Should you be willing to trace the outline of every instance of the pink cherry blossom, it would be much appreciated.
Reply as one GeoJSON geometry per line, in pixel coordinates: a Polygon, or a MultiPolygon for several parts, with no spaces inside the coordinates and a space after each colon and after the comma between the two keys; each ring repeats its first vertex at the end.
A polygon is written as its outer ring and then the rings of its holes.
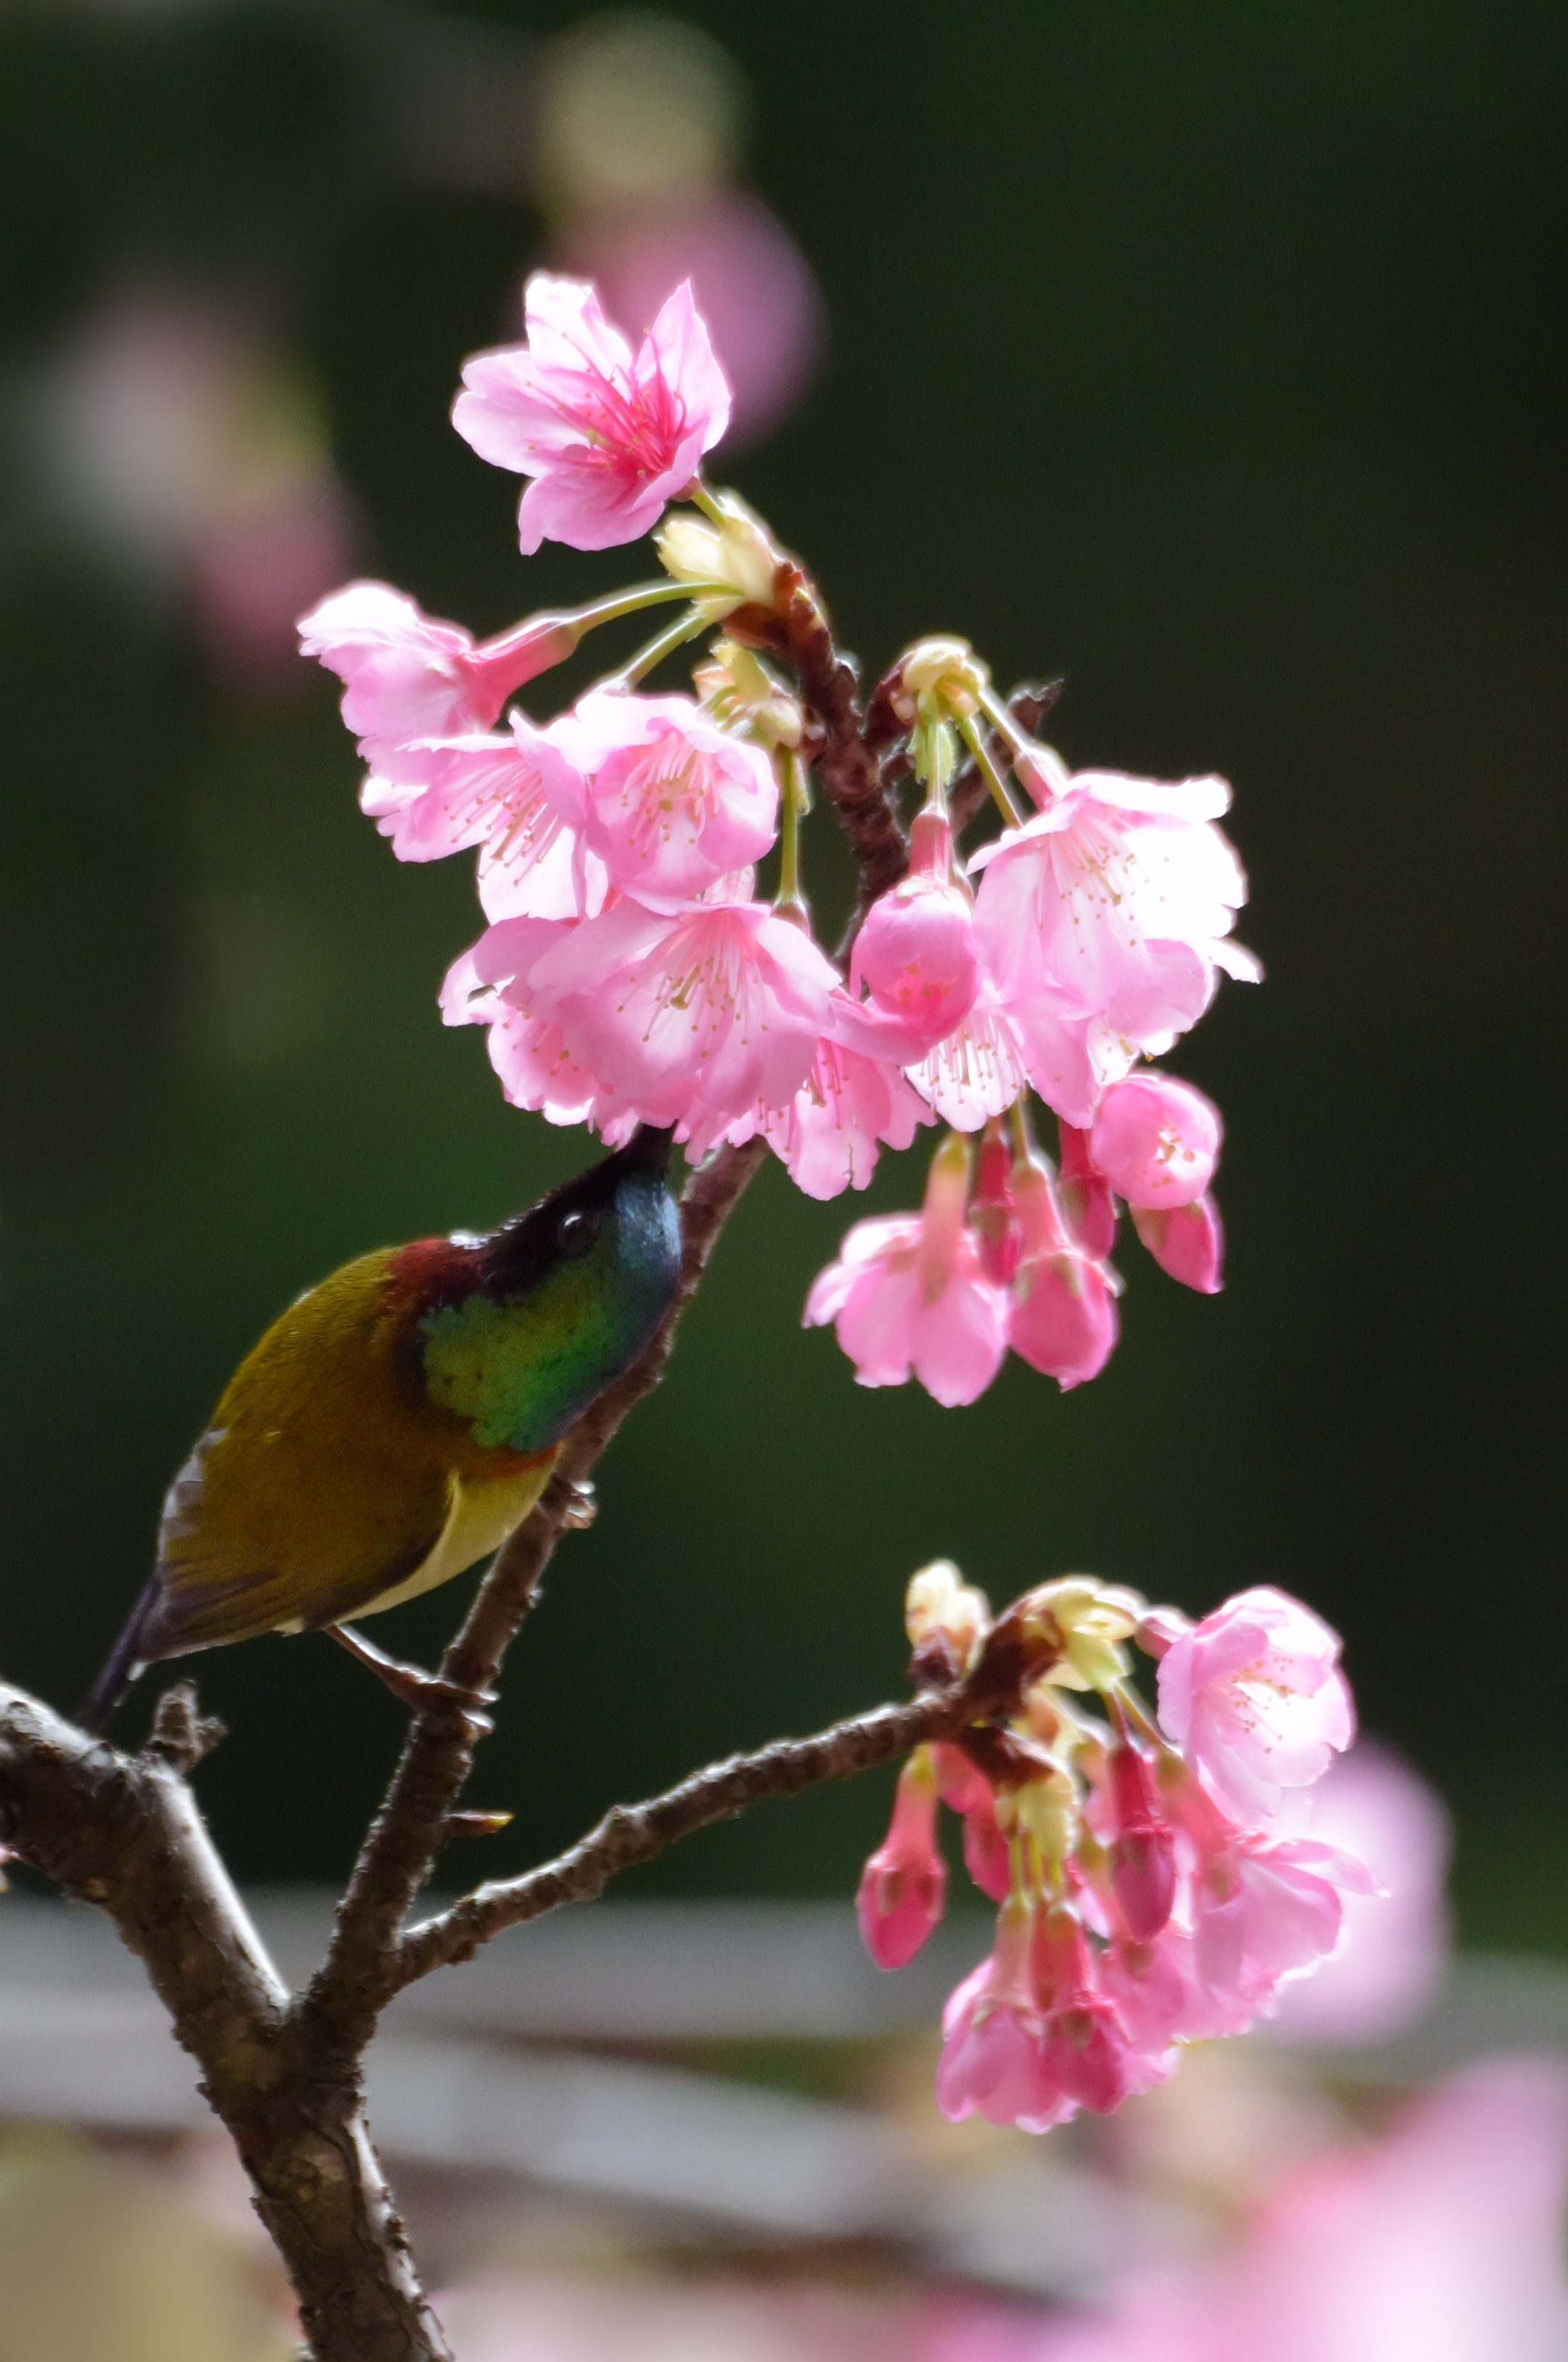
{"type": "Polygon", "coordinates": [[[570,733],[559,723],[541,731],[514,709],[508,731],[411,742],[389,757],[390,776],[372,771],[364,783],[360,801],[402,860],[429,860],[479,845],[480,901],[491,919],[523,915],[560,918],[581,915],[587,902],[602,900],[602,872],[589,887],[576,834],[562,817],[581,784],[569,755],[570,733]]]}
{"type": "Polygon", "coordinates": [[[888,1837],[866,1863],[857,1896],[858,1925],[867,1950],[879,1968],[898,1969],[913,1958],[943,1915],[946,1870],[934,1840],[938,1782],[927,1750],[918,1749],[900,1771],[888,1837]]]}
{"type": "Polygon", "coordinates": [[[1066,1904],[1057,1904],[1036,1910],[1031,1954],[1037,1998],[1044,2009],[1045,2065],[1051,2081],[1062,2097],[1096,2114],[1110,2114],[1128,2097],[1168,2078],[1176,2056],[1163,2041],[1151,2051],[1141,2051],[1129,2038],[1113,2004],[1099,1986],[1097,1956],[1090,1949],[1076,1913],[1066,1904]]]}
{"type": "Polygon", "coordinates": [[[1007,1842],[997,1824],[994,1792],[982,1774],[955,1746],[940,1744],[933,1748],[943,1803],[963,1816],[965,1868],[975,1885],[994,1902],[1002,1903],[1010,1888],[1010,1860],[1007,1842]]]}
{"type": "Polygon", "coordinates": [[[1291,2042],[1353,2047],[1389,2039],[1419,2017],[1433,1999],[1448,1963],[1451,1938],[1443,1893],[1452,1834],[1449,1816],[1435,1791],[1390,1748],[1364,1739],[1333,1760],[1309,1795],[1310,1834],[1362,1857],[1385,1892],[1379,1896],[1347,1895],[1341,1947],[1317,1974],[1288,1985],[1282,1993],[1275,2023],[1291,2042]]]}
{"type": "Polygon", "coordinates": [[[1249,1819],[1262,1819],[1279,1811],[1284,1789],[1310,1786],[1354,1735],[1353,1709],[1348,1686],[1338,1668],[1340,1639],[1310,1608],[1272,1586],[1260,1584],[1237,1595],[1174,1641],[1158,1666],[1160,1724],[1225,1799],[1249,1819]]]}
{"type": "Polygon", "coordinates": [[[1043,2130],[1076,2114],[1076,2103],[1057,2088],[1046,2066],[1042,2016],[1035,1999],[1030,1954],[1033,1914],[1025,1897],[1016,1893],[1008,1896],[999,1918],[995,1949],[950,1996],[943,2017],[944,2045],[936,2079],[936,2099],[942,2113],[955,2122],[977,2112],[995,2124],[1043,2130]]]}
{"type": "Polygon", "coordinates": [[[784,1107],[811,1072],[836,977],[832,966],[801,929],[749,899],[720,900],[715,896],[661,913],[627,900],[614,901],[558,941],[536,964],[527,981],[531,1006],[558,1023],[572,1057],[649,1123],[673,1126],[698,1154],[739,1121],[755,1122],[755,1106],[784,1107]]]}
{"type": "Polygon", "coordinates": [[[1108,1086],[1101,1098],[1088,1140],[1092,1163],[1112,1189],[1135,1209],[1171,1209],[1191,1205],[1207,1189],[1216,1164],[1221,1127],[1219,1113],[1210,1101],[1191,1086],[1147,1069],[1108,1086]]]}
{"type": "Polygon", "coordinates": [[[850,982],[853,994],[867,990],[873,1009],[908,1033],[903,1064],[919,1063],[963,1021],[974,1004],[980,979],[971,897],[954,878],[951,829],[944,816],[926,811],[911,825],[909,870],[903,879],[874,902],[856,935],[852,953],[850,982]]]}
{"type": "Polygon", "coordinates": [[[339,675],[345,684],[342,715],[370,764],[411,740],[454,736],[490,727],[511,691],[570,654],[577,635],[559,616],[539,615],[481,645],[462,626],[428,618],[412,599],[381,582],[361,579],[331,593],[298,622],[302,652],[339,675]]]}
{"type": "Polygon", "coordinates": [[[867,1387],[904,1384],[912,1373],[935,1400],[950,1407],[973,1401],[992,1382],[1006,1349],[1007,1295],[984,1272],[977,1241],[964,1221],[967,1156],[955,1135],[933,1160],[925,1203],[921,1214],[876,1219],[856,1224],[842,1242],[839,1259],[818,1275],[807,1297],[803,1325],[834,1324],[839,1345],[856,1364],[856,1382],[867,1387]]]}
{"type": "Polygon", "coordinates": [[[536,917],[505,919],[491,926],[448,970],[439,999],[446,1024],[482,1023],[488,1027],[487,1050],[508,1100],[558,1125],[590,1122],[611,1146],[622,1144],[635,1129],[638,1116],[572,1057],[558,1024],[535,1008],[527,981],[533,966],[570,931],[569,923],[536,917]]]}
{"type": "Polygon", "coordinates": [[[1217,1293],[1222,1285],[1223,1233],[1218,1209],[1207,1194],[1188,1206],[1168,1209],[1135,1208],[1132,1211],[1133,1225],[1143,1244],[1160,1266],[1181,1284],[1201,1293],[1217,1293]]]}
{"type": "Polygon", "coordinates": [[[896,1067],[867,1057],[825,1037],[821,1041],[806,1080],[782,1108],[761,1109],[756,1125],[805,1195],[825,1201],[847,1187],[865,1188],[875,1168],[881,1143],[900,1151],[911,1144],[917,1127],[932,1122],[931,1115],[896,1067]]]}
{"type": "Polygon", "coordinates": [[[1021,1250],[1008,1323],[1008,1343],[1032,1366],[1055,1378],[1064,1392],[1098,1374],[1115,1346],[1118,1328],[1114,1297],[1105,1267],[1069,1242],[1048,1173],[1032,1159],[1013,1167],[1013,1190],[1020,1230],[1021,1250]]]}
{"type": "Polygon", "coordinates": [[[1217,778],[1196,779],[1170,786],[1097,771],[1071,777],[1048,749],[1032,756],[1027,774],[1043,809],[971,857],[970,868],[985,870],[976,911],[977,942],[993,985],[1030,1041],[1031,1078],[1050,1105],[1080,1128],[1091,1123],[1097,1089],[1126,1074],[1139,1054],[1158,1054],[1196,1021],[1213,992],[1216,968],[1249,979],[1261,973],[1251,955],[1228,940],[1234,912],[1245,900],[1245,880],[1233,851],[1214,823],[1229,804],[1229,789],[1217,778]]]}
{"type": "Polygon", "coordinates": [[[665,302],[635,359],[627,342],[605,317],[596,292],[585,282],[537,272],[525,287],[526,343],[476,355],[466,365],[452,423],[482,458],[534,479],[519,504],[519,541],[524,553],[533,553],[548,537],[585,550],[634,541],[656,524],[668,502],[687,491],[704,453],[720,440],[729,418],[730,393],[686,281],[665,302]]]}
{"type": "Polygon", "coordinates": [[[905,1065],[911,1086],[940,1119],[960,1131],[975,1131],[1010,1109],[1023,1092],[1029,1079],[1028,1050],[1021,1032],[988,982],[982,977],[974,1003],[959,1025],[937,1043],[921,1061],[905,1065]]]}
{"type": "Polygon", "coordinates": [[[561,775],[558,796],[562,815],[577,827],[615,886],[651,906],[668,910],[766,855],[777,833],[778,785],[763,747],[725,734],[686,695],[643,697],[593,690],[580,700],[572,715],[573,743],[580,768],[561,775]]]}

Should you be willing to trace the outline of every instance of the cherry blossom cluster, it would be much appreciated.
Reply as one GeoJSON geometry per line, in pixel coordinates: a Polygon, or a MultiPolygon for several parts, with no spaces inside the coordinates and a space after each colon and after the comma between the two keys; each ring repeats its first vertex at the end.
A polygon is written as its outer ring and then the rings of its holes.
{"type": "Polygon", "coordinates": [[[662,578],[479,642],[381,582],[351,583],[303,619],[302,644],[344,680],[343,713],[368,766],[362,804],[405,861],[474,849],[484,932],[450,968],[441,998],[447,1023],[480,1023],[506,1097],[558,1124],[586,1123],[613,1145],[642,1122],[673,1129],[690,1158],[760,1136],[813,1198],[867,1185],[882,1148],[907,1149],[921,1126],[944,1124],[921,1212],[858,1223],[810,1292],[807,1323],[832,1323],[863,1385],[919,1382],[945,1405],[974,1400],[1010,1349],[1067,1388],[1097,1374],[1115,1343],[1117,1277],[1109,1262],[1121,1206],[1165,1271],[1202,1292],[1220,1285],[1220,1227],[1208,1191],[1221,1136],[1218,1112],[1198,1090],[1152,1065],[1204,1011],[1221,973],[1255,978],[1257,965],[1229,935],[1246,882],[1219,822],[1230,790],[1213,777],[1167,786],[1098,770],[1075,775],[1021,726],[965,642],[933,637],[910,648],[879,689],[895,743],[883,772],[916,783],[905,874],[873,900],[841,962],[814,941],[800,877],[816,723],[808,697],[778,667],[781,585],[803,579],[738,495],[708,488],[700,463],[726,428],[730,394],[687,286],[671,295],[635,350],[585,283],[537,273],[526,289],[526,341],[469,360],[453,423],[481,457],[528,479],[518,513],[524,552],[550,538],[594,550],[655,534],[662,578]],[[509,699],[605,623],[673,602],[676,614],[630,661],[542,723],[509,699]],[[965,855],[953,814],[966,781],[998,807],[1001,833],[965,855]],[[644,694],[641,681],[685,644],[717,632],[685,690],[644,694]],[[1031,1096],[1056,1120],[1056,1164],[1035,1144],[1031,1096]],[[756,866],[778,846],[777,890],[759,896],[756,866]]]}
{"type": "MultiPolygon", "coordinates": [[[[861,1933],[874,1960],[889,1969],[911,1959],[943,1914],[946,1871],[935,1832],[939,1802],[962,1816],[964,1860],[972,1881],[999,1906],[995,1948],[948,2000],[936,2092],[944,2113],[1043,2130],[1086,2108],[1102,2114],[1169,2077],[1183,2042],[1241,2032],[1271,2011],[1283,1987],[1331,1956],[1342,1935],[1344,1897],[1378,1891],[1367,1866],[1352,1853],[1299,1831],[1304,1795],[1353,1736],[1353,1711],[1334,1635],[1308,1607],[1268,1585],[1244,1590],[1197,1624],[1122,1588],[1069,1576],[1024,1596],[1004,1618],[1010,1641],[1050,1642],[1047,1668],[1024,1692],[1019,1715],[916,1750],[900,1772],[889,1838],[867,1863],[857,1897],[861,1933]],[[1157,1661],[1157,1716],[1148,1712],[1130,1682],[1129,1641],[1157,1661]]],[[[918,1674],[966,1674],[998,1630],[985,1597],[941,1561],[911,1582],[906,1612],[918,1674]]]]}

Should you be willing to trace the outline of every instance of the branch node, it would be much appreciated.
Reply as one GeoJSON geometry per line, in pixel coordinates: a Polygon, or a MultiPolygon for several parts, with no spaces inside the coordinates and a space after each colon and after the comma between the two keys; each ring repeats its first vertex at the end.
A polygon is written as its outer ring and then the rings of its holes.
{"type": "Polygon", "coordinates": [[[219,1719],[200,1715],[195,1683],[185,1679],[171,1685],[159,1698],[150,1732],[141,1753],[164,1761],[184,1777],[227,1736],[226,1727],[219,1719]]]}

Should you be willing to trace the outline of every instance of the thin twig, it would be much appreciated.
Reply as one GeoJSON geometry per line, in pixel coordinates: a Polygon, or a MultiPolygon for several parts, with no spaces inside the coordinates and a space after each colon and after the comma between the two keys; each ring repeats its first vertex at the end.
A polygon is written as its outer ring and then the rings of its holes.
{"type": "Polygon", "coordinates": [[[717,1820],[735,1816],[761,1799],[791,1795],[812,1785],[864,1772],[933,1738],[951,1737],[973,1718],[977,1708],[969,1684],[959,1683],[845,1720],[806,1738],[776,1741],[752,1754],[732,1757],[695,1772],[662,1794],[632,1806],[615,1805],[591,1831],[555,1860],[514,1879],[485,1884],[443,1912],[409,1930],[401,1942],[397,1965],[400,1988],[447,1962],[464,1959],[501,1931],[568,1904],[592,1899],[620,1871],[656,1857],[672,1844],[717,1820]]]}

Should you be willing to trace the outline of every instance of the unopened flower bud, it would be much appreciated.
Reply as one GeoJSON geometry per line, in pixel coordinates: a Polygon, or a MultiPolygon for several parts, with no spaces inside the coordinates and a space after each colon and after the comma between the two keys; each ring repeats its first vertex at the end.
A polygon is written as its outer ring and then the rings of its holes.
{"type": "Polygon", "coordinates": [[[724,520],[718,525],[691,511],[679,511],[669,516],[654,538],[662,565],[676,580],[720,581],[732,586],[733,596],[714,592],[696,602],[707,619],[717,622],[745,603],[773,606],[775,580],[781,557],[761,522],[734,493],[726,491],[716,495],[724,520]]]}
{"type": "Polygon", "coordinates": [[[702,702],[724,727],[744,728],[748,734],[768,747],[798,746],[803,723],[800,703],[753,651],[727,638],[714,642],[708,663],[693,669],[693,682],[702,702]]]}
{"type": "Polygon", "coordinates": [[[903,657],[901,667],[901,695],[894,702],[907,720],[936,721],[968,718],[978,711],[982,696],[989,682],[988,671],[966,642],[955,637],[935,636],[916,643],[903,657]]]}
{"type": "Polygon", "coordinates": [[[1019,1603],[1018,1612],[1023,1642],[1054,1646],[1060,1653],[1045,1678],[1063,1688],[1104,1690],[1123,1680],[1129,1668],[1120,1643],[1132,1635],[1146,1609],[1138,1594],[1121,1586],[1097,1584],[1085,1577],[1069,1576],[1037,1588],[1019,1603]]]}
{"type": "Polygon", "coordinates": [[[971,1670],[992,1620],[989,1601],[982,1591],[965,1583],[957,1567],[951,1561],[936,1560],[911,1578],[906,1593],[905,1621],[911,1646],[918,1653],[933,1642],[944,1642],[960,1674],[971,1670]]]}

